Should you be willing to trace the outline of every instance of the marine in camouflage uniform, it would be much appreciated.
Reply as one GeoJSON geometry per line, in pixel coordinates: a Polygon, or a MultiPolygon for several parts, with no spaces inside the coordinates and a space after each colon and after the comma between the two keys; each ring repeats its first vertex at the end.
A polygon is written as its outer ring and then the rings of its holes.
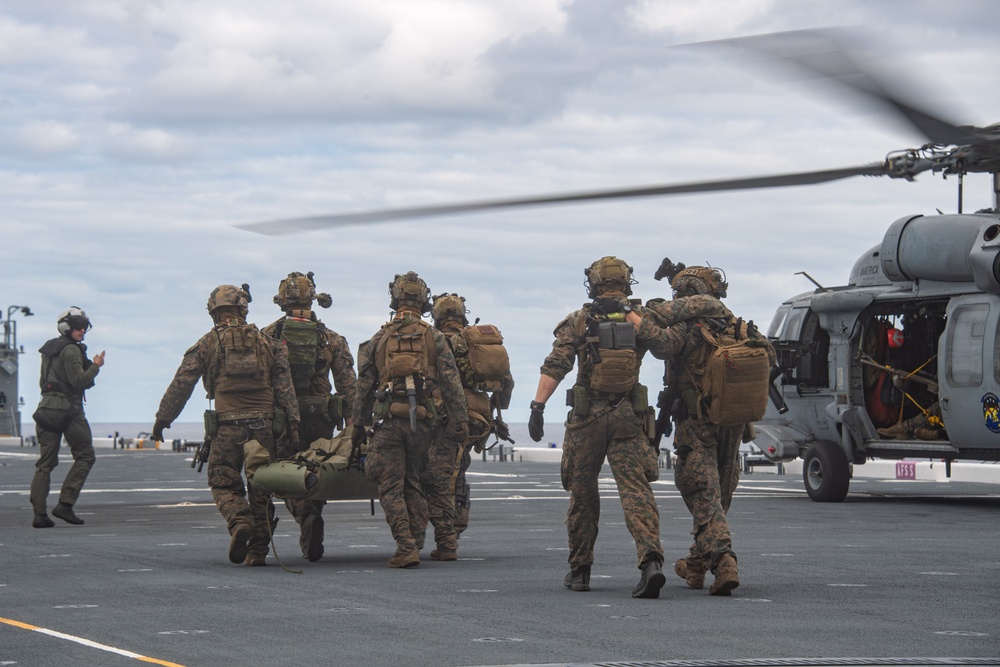
{"type": "MultiPolygon", "coordinates": [[[[306,274],[292,272],[281,283],[274,301],[287,315],[262,329],[264,334],[286,343],[289,353],[289,363],[301,418],[298,451],[304,451],[317,439],[333,437],[335,427],[351,426],[351,413],[356,393],[356,377],[353,357],[345,338],[325,326],[312,309],[314,299],[322,307],[329,308],[333,301],[328,293],[316,294],[312,271],[306,274]],[[337,396],[330,394],[335,385],[337,396]],[[332,372],[334,385],[329,381],[332,372]]],[[[285,504],[300,527],[300,546],[303,556],[313,563],[323,556],[324,521],[321,515],[325,500],[286,499],[285,504]]],[[[297,452],[285,451],[279,441],[279,457],[286,458],[297,452]]]]}
{"type": "MultiPolygon", "coordinates": [[[[465,474],[471,464],[471,450],[481,451],[492,433],[497,433],[500,438],[510,437],[506,424],[494,417],[494,406],[499,410],[508,409],[515,381],[508,371],[496,389],[487,389],[477,380],[470,364],[468,344],[461,333],[469,324],[466,313],[465,299],[456,294],[445,294],[434,296],[432,315],[435,327],[444,334],[453,353],[461,376],[469,417],[470,435],[466,441],[455,446],[448,438],[440,437],[436,440],[427,471],[421,480],[425,489],[439,490],[454,499],[455,511],[454,525],[458,537],[467,529],[471,504],[470,488],[465,474]]],[[[418,525],[427,526],[427,517],[418,516],[418,525]]],[[[415,535],[419,547],[424,530],[415,535]]],[[[436,550],[431,553],[432,559],[437,557],[436,550]]]]}
{"type": "Polygon", "coordinates": [[[444,495],[436,500],[431,492],[426,499],[419,480],[428,465],[429,452],[439,429],[453,443],[464,442],[468,436],[468,418],[459,375],[453,355],[443,335],[420,318],[430,309],[430,294],[425,282],[414,271],[397,277],[388,285],[395,317],[359,348],[357,398],[355,402],[352,441],[358,447],[366,441],[368,428],[373,428],[372,444],[365,462],[368,478],[378,485],[380,503],[398,548],[388,563],[393,569],[420,565],[418,542],[420,504],[429,502],[430,520],[434,525],[439,560],[457,560],[457,537],[454,527],[454,504],[452,498],[444,495]],[[439,416],[438,404],[448,420],[439,416]],[[398,374],[406,366],[408,375],[398,374]]]}
{"type": "MultiPolygon", "coordinates": [[[[735,316],[718,298],[726,295],[727,285],[718,271],[709,267],[686,267],[663,261],[674,268],[665,272],[671,277],[675,298],[672,302],[657,300],[649,302],[641,317],[633,312],[628,319],[636,325],[638,338],[647,344],[655,357],[667,360],[667,381],[678,400],[672,415],[676,426],[674,442],[677,458],[674,477],[676,485],[692,515],[694,540],[687,557],[675,563],[675,572],[694,588],[702,588],[706,570],[716,575],[709,592],[713,595],[729,595],[739,584],[737,557],[733,550],[727,515],[739,478],[739,448],[746,426],[722,426],[697,417],[697,406],[690,406],[699,392],[691,379],[700,373],[687,374],[684,369],[704,362],[708,346],[698,327],[706,323],[706,318],[729,321],[735,316]]],[[[759,346],[766,347],[770,363],[775,361],[773,349],[757,331],[751,329],[750,336],[759,339],[759,346]]]]}
{"type": "Polygon", "coordinates": [[[273,504],[268,496],[257,492],[251,484],[248,490],[242,476],[244,465],[244,443],[257,440],[273,458],[276,454],[274,427],[277,406],[284,410],[290,442],[298,442],[299,412],[289,367],[287,347],[246,323],[249,286],[221,285],[211,292],[207,306],[216,326],[186,351],[179,368],[161,400],[153,429],[154,439],[163,440],[163,432],[181,413],[199,379],[203,381],[209,400],[215,400],[217,433],[206,433],[206,440],[211,439],[207,478],[217,507],[226,520],[231,537],[229,555],[230,562],[263,566],[269,546],[268,514],[273,515],[273,504]]]}
{"type": "Polygon", "coordinates": [[[50,473],[58,464],[58,454],[61,441],[65,437],[74,461],[63,482],[58,504],[53,510],[53,515],[71,524],[79,525],[85,522],[74,513],[73,507],[96,460],[91,430],[85,415],[83,405],[85,390],[94,386],[96,377],[104,362],[105,352],[101,352],[91,361],[87,356],[83,338],[92,325],[83,310],[72,306],[60,315],[57,325],[60,336],[46,342],[39,350],[42,356],[40,382],[41,398],[34,416],[39,447],[39,456],[30,488],[30,501],[34,511],[33,528],[46,528],[55,526],[47,512],[47,499],[50,489],[50,473]]]}
{"type": "Polygon", "coordinates": [[[545,403],[578,360],[577,379],[573,389],[574,405],[567,422],[561,466],[562,486],[571,494],[566,523],[568,532],[570,569],[563,584],[572,591],[588,591],[599,525],[600,503],[598,476],[606,457],[615,479],[628,528],[636,544],[638,565],[643,575],[632,593],[633,597],[656,598],[666,579],[662,572],[663,552],[659,535],[659,512],[650,483],[658,478],[657,453],[651,446],[645,430],[646,407],[637,391],[640,363],[647,349],[635,341],[634,329],[623,322],[622,312],[631,308],[627,296],[631,294],[632,268],[616,257],[603,257],[586,270],[590,296],[595,301],[568,315],[556,328],[552,350],[543,363],[535,400],[531,404],[529,434],[537,443],[543,436],[543,414],[545,403]],[[606,348],[593,329],[615,323],[614,331],[626,340],[606,348]],[[631,332],[633,359],[617,373],[614,384],[609,377],[611,365],[627,351],[631,332]],[[605,389],[617,385],[619,390],[605,389]]]}

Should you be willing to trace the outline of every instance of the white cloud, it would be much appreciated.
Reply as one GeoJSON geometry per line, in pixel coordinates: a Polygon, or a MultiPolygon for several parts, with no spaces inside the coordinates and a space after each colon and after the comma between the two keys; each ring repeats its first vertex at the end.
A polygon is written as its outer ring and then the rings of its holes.
{"type": "MultiPolygon", "coordinates": [[[[96,324],[87,341],[109,357],[87,406],[95,421],[148,421],[185,348],[209,327],[204,300],[216,284],[250,282],[255,296],[250,316],[262,325],[279,316],[269,298],[288,271],[312,271],[335,305],[321,316],[356,348],[388,315],[387,282],[398,272],[417,269],[435,292],[455,291],[467,296],[472,314],[500,325],[509,344],[518,384],[509,420],[522,422],[556,322],[584,301],[583,268],[604,254],[618,254],[637,268],[639,298],[665,294],[651,274],[662,258],[719,265],[728,272],[732,309],[763,326],[782,300],[811,286],[794,272],[805,270],[826,285],[842,284],[856,257],[879,241],[887,225],[904,214],[955,209],[955,183],[924,174],[916,183],[859,179],[815,187],[557,207],[346,228],[272,239],[236,230],[231,223],[379,207],[831,168],[878,160],[891,150],[921,143],[912,130],[885,122],[836,92],[817,98],[800,84],[781,84],[732,55],[668,48],[674,43],[856,20],[893,39],[888,65],[929,83],[917,92],[961,122],[989,123],[1000,102],[994,79],[993,4],[842,0],[823,2],[662,3],[418,0],[354,3],[315,0],[295,3],[83,0],[72,3],[11,3],[0,6],[0,137],[4,138],[0,175],[3,227],[7,299],[30,306],[38,315],[21,321],[17,332],[27,351],[19,384],[29,406],[36,402],[37,347],[54,332],[54,317],[72,302],[85,308],[96,324]]],[[[992,196],[988,177],[966,178],[967,208],[986,206],[992,196]]],[[[196,421],[203,406],[196,395],[183,420],[196,421]]],[[[648,363],[647,382],[658,383],[657,364],[648,363]]]]}
{"type": "Polygon", "coordinates": [[[74,149],[79,144],[79,139],[73,128],[64,123],[53,120],[46,120],[26,123],[16,130],[16,140],[25,152],[38,156],[53,156],[66,153],[74,149]]]}

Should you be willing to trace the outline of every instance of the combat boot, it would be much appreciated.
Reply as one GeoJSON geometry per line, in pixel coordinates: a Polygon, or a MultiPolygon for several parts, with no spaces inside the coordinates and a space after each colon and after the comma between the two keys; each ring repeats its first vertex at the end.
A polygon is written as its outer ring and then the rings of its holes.
{"type": "Polygon", "coordinates": [[[432,550],[430,557],[432,560],[445,561],[453,561],[457,560],[457,550],[443,547],[439,545],[436,549],[432,550]]]}
{"type": "Polygon", "coordinates": [[[720,560],[714,571],[715,578],[713,583],[710,588],[710,595],[723,596],[729,596],[732,590],[740,586],[737,562],[735,558],[730,554],[726,554],[720,560]]]}
{"type": "Polygon", "coordinates": [[[583,592],[590,591],[589,580],[590,582],[591,565],[587,564],[572,568],[570,572],[564,577],[564,586],[569,589],[575,592],[583,592]]]}
{"type": "Polygon", "coordinates": [[[310,514],[304,517],[301,527],[301,542],[303,556],[310,562],[318,561],[324,554],[323,540],[324,534],[324,522],[321,516],[317,514],[310,514]]]}
{"type": "Polygon", "coordinates": [[[32,526],[35,528],[45,528],[54,527],[55,524],[48,515],[46,512],[42,514],[35,514],[33,519],[32,526]]]}
{"type": "Polygon", "coordinates": [[[84,524],[84,520],[78,517],[73,510],[73,506],[66,503],[61,502],[52,510],[52,515],[68,523],[75,525],[80,525],[84,524]]]}
{"type": "Polygon", "coordinates": [[[247,566],[266,566],[266,556],[257,554],[248,554],[244,561],[247,566]]]}
{"type": "Polygon", "coordinates": [[[232,533],[228,554],[230,562],[237,564],[244,563],[249,547],[249,543],[252,533],[252,529],[250,525],[245,523],[238,523],[232,533]]]}
{"type": "Polygon", "coordinates": [[[662,571],[662,567],[660,561],[655,558],[650,558],[641,565],[642,575],[640,581],[632,591],[632,597],[637,598],[644,598],[651,599],[658,598],[660,590],[665,583],[666,578],[662,571]]]}
{"type": "Polygon", "coordinates": [[[414,549],[407,550],[398,547],[396,553],[389,559],[388,567],[393,568],[410,568],[420,565],[420,559],[419,552],[414,549]]]}
{"type": "Polygon", "coordinates": [[[704,585],[706,568],[703,563],[696,566],[690,565],[687,559],[683,558],[676,561],[674,569],[678,576],[686,581],[687,586],[693,589],[702,589],[704,585]]]}
{"type": "Polygon", "coordinates": [[[885,438],[892,439],[905,440],[910,438],[910,433],[906,426],[902,423],[897,423],[890,427],[886,428],[878,428],[876,433],[885,438]]]}
{"type": "Polygon", "coordinates": [[[931,428],[918,428],[914,430],[914,437],[919,440],[937,440],[940,436],[940,430],[931,428]]]}

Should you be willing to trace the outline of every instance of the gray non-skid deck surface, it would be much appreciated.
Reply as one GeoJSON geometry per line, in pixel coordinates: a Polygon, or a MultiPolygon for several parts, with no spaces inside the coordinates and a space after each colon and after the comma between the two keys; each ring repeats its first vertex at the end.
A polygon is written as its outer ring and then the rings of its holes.
{"type": "MultiPolygon", "coordinates": [[[[650,663],[674,660],[951,656],[987,658],[1000,655],[1000,489],[994,485],[856,480],[844,504],[817,504],[808,499],[797,476],[745,475],[730,514],[743,583],[728,600],[685,588],[670,566],[689,546],[690,520],[666,470],[656,488],[669,577],[659,600],[634,600],[629,592],[638,579],[634,550],[608,468],[602,474],[603,512],[590,593],[572,593],[563,588],[567,551],[564,520],[567,503],[556,463],[473,462],[470,477],[474,497],[471,526],[461,542],[459,562],[426,561],[410,571],[385,567],[394,545],[378,505],[374,517],[367,502],[335,503],[326,507],[326,556],[314,564],[300,557],[297,526],[280,505],[276,544],[284,563],[304,574],[286,573],[270,556],[264,569],[233,565],[227,561],[228,536],[201,474],[187,467],[190,455],[162,451],[102,450],[77,508],[87,525],[33,530],[27,494],[36,452],[29,448],[0,448],[0,665],[127,665],[142,659],[187,666],[324,664],[365,666],[650,663]]],[[[70,460],[64,457],[54,474],[52,505],[70,460]]]]}

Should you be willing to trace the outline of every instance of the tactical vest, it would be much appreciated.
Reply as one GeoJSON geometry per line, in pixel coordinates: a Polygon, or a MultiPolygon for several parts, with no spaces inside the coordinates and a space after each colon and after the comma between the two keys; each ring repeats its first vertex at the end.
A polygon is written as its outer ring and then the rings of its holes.
{"type": "Polygon", "coordinates": [[[600,315],[592,315],[588,304],[579,320],[578,332],[584,343],[579,349],[579,370],[577,383],[597,392],[620,394],[631,392],[638,382],[639,370],[639,362],[636,350],[635,326],[628,322],[611,321],[600,315]]]}
{"type": "Polygon", "coordinates": [[[241,410],[261,410],[274,412],[274,396],[270,381],[270,370],[273,363],[273,354],[263,334],[252,324],[216,327],[215,345],[210,398],[216,399],[216,408],[219,413],[241,410]]]}
{"type": "Polygon", "coordinates": [[[699,395],[696,411],[698,419],[722,426],[733,426],[761,420],[767,408],[770,365],[766,340],[752,336],[746,323],[730,315],[723,327],[716,327],[711,320],[700,319],[696,326],[706,344],[701,350],[689,355],[684,363],[683,377],[695,385],[699,395]]]}
{"type": "Polygon", "coordinates": [[[385,325],[382,336],[377,344],[374,356],[380,384],[390,391],[389,412],[394,417],[406,417],[409,412],[407,393],[407,383],[412,381],[418,400],[417,419],[434,417],[439,394],[437,378],[437,350],[430,324],[416,317],[407,315],[385,325]]]}
{"type": "Polygon", "coordinates": [[[296,394],[301,397],[312,393],[311,380],[320,365],[319,358],[319,343],[320,339],[319,326],[317,322],[290,318],[286,318],[278,323],[276,332],[279,339],[285,343],[288,349],[289,365],[296,394]]]}

